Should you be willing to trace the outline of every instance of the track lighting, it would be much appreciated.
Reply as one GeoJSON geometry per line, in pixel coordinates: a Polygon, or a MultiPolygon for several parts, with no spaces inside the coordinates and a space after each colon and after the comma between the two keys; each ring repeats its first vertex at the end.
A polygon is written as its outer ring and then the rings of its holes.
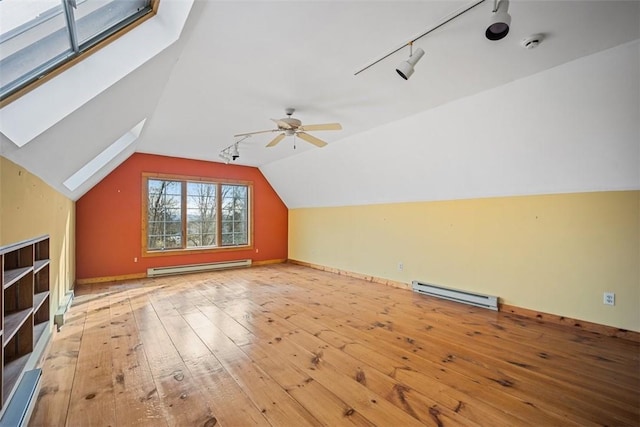
{"type": "MultiPolygon", "coordinates": [[[[415,53],[411,52],[408,60],[400,63],[396,69],[396,71],[403,79],[407,80],[414,72],[414,68],[417,63],[425,53],[421,48],[417,48],[415,53]]],[[[413,44],[411,43],[409,44],[411,51],[412,51],[413,44]]]]}
{"type": "Polygon", "coordinates": [[[237,143],[232,146],[231,153],[232,160],[236,160],[240,156],[238,148],[238,144],[237,143]]]}
{"type": "Polygon", "coordinates": [[[227,147],[220,151],[219,156],[226,163],[237,160],[240,156],[239,147],[239,143],[242,142],[252,135],[245,135],[242,139],[227,147]]]}
{"type": "Polygon", "coordinates": [[[493,14],[489,25],[486,30],[485,35],[488,39],[493,41],[500,40],[508,34],[511,21],[511,17],[508,12],[509,0],[494,0],[494,5],[493,14]]]}
{"type": "MultiPolygon", "coordinates": [[[[403,49],[408,45],[411,46],[414,42],[423,37],[440,28],[474,8],[486,0],[475,0],[472,4],[466,6],[454,12],[450,15],[445,17],[438,23],[412,39],[375,60],[354,73],[354,75],[357,75],[379,63],[390,56],[403,49]]],[[[416,53],[411,55],[409,60],[403,62],[398,66],[396,70],[401,77],[408,79],[414,71],[414,67],[420,58],[424,55],[424,51],[421,49],[416,49],[416,53]]],[[[507,0],[502,0],[501,3],[506,1],[507,0]]],[[[494,4],[494,13],[496,8],[494,4]]]]}

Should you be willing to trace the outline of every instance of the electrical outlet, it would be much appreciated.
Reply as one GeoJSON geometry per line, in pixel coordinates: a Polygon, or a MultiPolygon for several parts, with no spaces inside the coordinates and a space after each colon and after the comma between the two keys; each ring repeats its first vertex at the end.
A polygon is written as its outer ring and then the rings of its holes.
{"type": "Polygon", "coordinates": [[[606,305],[610,305],[614,306],[615,304],[615,293],[611,292],[604,292],[603,301],[604,304],[606,305]]]}
{"type": "Polygon", "coordinates": [[[398,265],[398,271],[403,271],[404,267],[403,262],[399,262],[398,265]]]}

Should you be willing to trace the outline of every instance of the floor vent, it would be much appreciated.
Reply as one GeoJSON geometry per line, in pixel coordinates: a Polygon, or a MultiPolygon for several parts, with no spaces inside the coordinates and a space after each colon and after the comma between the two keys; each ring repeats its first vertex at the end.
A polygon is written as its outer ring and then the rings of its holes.
{"type": "Polygon", "coordinates": [[[417,281],[412,281],[412,287],[414,292],[462,303],[498,311],[498,299],[496,296],[492,296],[464,291],[444,287],[431,284],[424,283],[417,281]]]}
{"type": "Polygon", "coordinates": [[[251,266],[253,260],[249,259],[242,260],[239,260],[220,262],[201,264],[197,264],[174,266],[149,268],[147,271],[147,277],[153,277],[198,272],[210,271],[214,270],[234,268],[247,267],[251,266]]]}

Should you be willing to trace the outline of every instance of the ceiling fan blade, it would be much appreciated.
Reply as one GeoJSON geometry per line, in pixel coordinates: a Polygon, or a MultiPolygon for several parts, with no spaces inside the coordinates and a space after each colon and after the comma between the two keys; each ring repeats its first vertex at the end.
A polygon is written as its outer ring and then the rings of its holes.
{"type": "Polygon", "coordinates": [[[336,130],[341,130],[342,126],[338,123],[328,123],[326,124],[320,124],[304,125],[299,127],[298,129],[305,131],[313,131],[336,130]]]}
{"type": "Polygon", "coordinates": [[[322,147],[328,144],[324,141],[304,132],[297,132],[296,135],[302,139],[318,147],[322,147]]]}
{"type": "Polygon", "coordinates": [[[281,120],[271,119],[272,121],[276,123],[279,128],[284,129],[292,129],[291,125],[290,124],[286,122],[281,120]]]}
{"type": "Polygon", "coordinates": [[[274,129],[270,130],[257,131],[253,132],[243,133],[232,135],[235,137],[245,136],[257,134],[266,133],[276,132],[280,130],[278,129],[274,129]]]}
{"type": "Polygon", "coordinates": [[[265,146],[268,147],[272,147],[279,143],[279,142],[286,137],[285,133],[281,133],[273,139],[270,143],[265,146]]]}

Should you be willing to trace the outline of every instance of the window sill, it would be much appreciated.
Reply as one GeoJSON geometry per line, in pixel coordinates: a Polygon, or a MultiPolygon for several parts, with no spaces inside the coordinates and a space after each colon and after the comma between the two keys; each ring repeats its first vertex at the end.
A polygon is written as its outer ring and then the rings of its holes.
{"type": "Polygon", "coordinates": [[[198,254],[215,253],[237,251],[243,251],[253,249],[253,245],[246,245],[242,246],[228,246],[208,248],[198,248],[176,249],[171,249],[153,251],[143,250],[142,257],[151,257],[172,256],[191,255],[198,254]]]}

